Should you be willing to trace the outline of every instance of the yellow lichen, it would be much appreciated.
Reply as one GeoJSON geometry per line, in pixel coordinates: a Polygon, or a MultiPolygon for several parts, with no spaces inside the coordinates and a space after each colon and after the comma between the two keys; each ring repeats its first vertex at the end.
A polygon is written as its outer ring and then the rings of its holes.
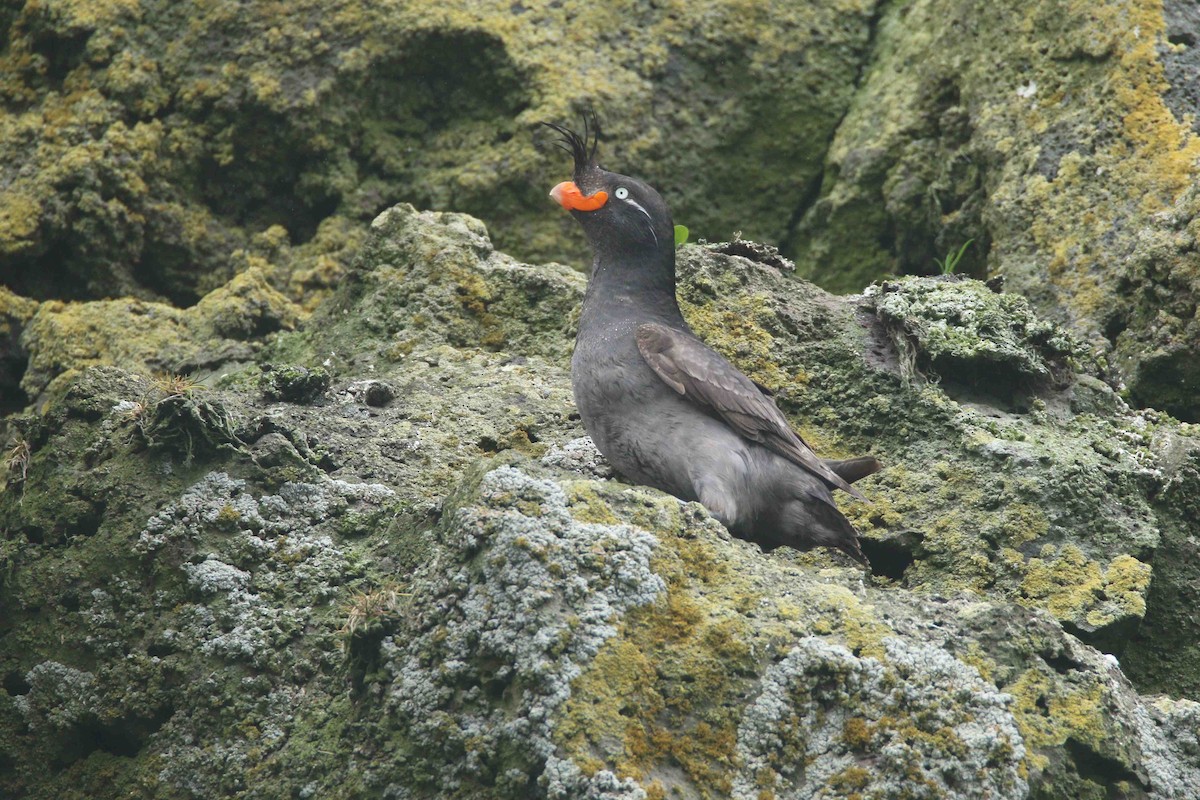
{"type": "Polygon", "coordinates": [[[1100,745],[1106,737],[1106,716],[1103,685],[1096,679],[1081,686],[1059,686],[1045,673],[1035,668],[1022,673],[1012,682],[1002,688],[1014,697],[1013,711],[1015,720],[1025,741],[1029,762],[1037,769],[1045,768],[1049,760],[1037,751],[1059,747],[1070,737],[1094,747],[1100,745]]]}
{"type": "Polygon", "coordinates": [[[568,503],[572,516],[581,521],[605,524],[618,524],[620,521],[601,497],[597,493],[589,482],[577,481],[564,484],[568,503]]]}
{"type": "Polygon", "coordinates": [[[973,667],[984,681],[992,682],[997,669],[997,664],[991,657],[986,654],[978,642],[972,641],[968,645],[965,651],[957,655],[958,660],[967,665],[973,667]]]}
{"type": "Polygon", "coordinates": [[[1090,38],[1106,40],[1116,57],[1106,59],[1106,76],[1095,85],[1105,87],[1097,101],[1107,114],[1120,122],[1120,135],[1109,138],[1085,159],[1077,153],[1064,154],[1053,182],[1039,176],[1032,177],[1024,189],[1034,211],[1031,231],[1042,250],[1050,255],[1050,277],[1062,290],[1060,297],[1076,309],[1081,319],[1099,319],[1104,306],[1111,301],[1111,283],[1102,283],[1104,252],[1096,245],[1128,216],[1125,198],[1140,198],[1142,213],[1150,214],[1172,205],[1182,191],[1194,183],[1200,151],[1200,141],[1186,120],[1177,120],[1163,99],[1167,84],[1158,54],[1159,43],[1166,35],[1161,4],[1106,3],[1080,5],[1070,14],[1081,23],[1077,34],[1082,42],[1090,38]],[[1094,188],[1096,175],[1102,175],[1110,191],[1097,193],[1094,188]]]}
{"type": "Polygon", "coordinates": [[[33,246],[40,221],[41,205],[35,198],[26,193],[11,190],[0,194],[0,253],[9,254],[16,254],[33,246]]]}
{"type": "MultiPolygon", "coordinates": [[[[737,594],[739,590],[703,543],[694,538],[675,537],[662,527],[655,529],[671,543],[654,562],[655,571],[667,581],[667,591],[655,605],[638,609],[627,616],[617,637],[608,641],[574,686],[563,717],[556,727],[576,761],[600,756],[619,775],[646,780],[660,764],[675,764],[695,786],[717,794],[730,791],[735,755],[737,721],[732,700],[740,681],[730,681],[730,670],[744,673],[754,663],[745,620],[706,599],[711,591],[737,594]]],[[[677,503],[662,501],[664,505],[678,507],[677,503]]]]}
{"type": "Polygon", "coordinates": [[[1117,556],[1105,566],[1087,556],[1076,546],[1068,545],[1059,550],[1049,545],[1042,549],[1042,557],[1029,560],[1025,577],[1021,585],[1022,601],[1029,605],[1045,607],[1060,620],[1086,624],[1097,629],[1122,619],[1139,618],[1145,613],[1145,595],[1149,587],[1151,567],[1128,555],[1117,556]]]}
{"type": "Polygon", "coordinates": [[[1000,528],[1004,535],[1003,545],[1015,548],[1038,539],[1045,535],[1049,528],[1049,522],[1044,512],[1036,506],[1026,503],[1014,503],[1002,509],[1000,513],[1000,528]]]}
{"type": "Polygon", "coordinates": [[[39,306],[39,302],[16,294],[0,284],[0,335],[12,335],[14,331],[14,322],[18,328],[25,325],[35,314],[39,306]]]}
{"type": "Polygon", "coordinates": [[[94,29],[113,23],[122,17],[133,17],[140,16],[140,0],[41,0],[40,4],[49,13],[60,17],[67,27],[75,29],[94,29]]]}
{"type": "Polygon", "coordinates": [[[699,305],[682,300],[679,305],[688,322],[701,338],[732,361],[747,375],[768,388],[776,389],[789,385],[788,375],[778,367],[773,350],[774,337],[763,328],[764,317],[771,315],[767,296],[740,294],[724,297],[720,304],[699,305]]]}

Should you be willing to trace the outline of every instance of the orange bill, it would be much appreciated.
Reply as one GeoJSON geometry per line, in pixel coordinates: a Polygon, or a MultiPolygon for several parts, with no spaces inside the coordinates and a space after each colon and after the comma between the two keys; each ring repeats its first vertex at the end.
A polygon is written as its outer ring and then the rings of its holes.
{"type": "Polygon", "coordinates": [[[604,206],[607,201],[608,193],[601,190],[589,196],[585,196],[574,182],[567,181],[558,184],[550,191],[549,195],[565,209],[581,211],[594,211],[604,206]]]}

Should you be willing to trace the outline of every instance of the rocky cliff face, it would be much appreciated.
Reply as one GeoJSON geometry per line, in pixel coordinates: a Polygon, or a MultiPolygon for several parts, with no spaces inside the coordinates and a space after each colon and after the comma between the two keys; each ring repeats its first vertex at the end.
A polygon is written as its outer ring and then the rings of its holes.
{"type": "MultiPolygon", "coordinates": [[[[249,361],[230,357],[199,383],[140,375],[138,350],[121,350],[122,366],[47,367],[45,413],[16,416],[0,517],[4,530],[0,642],[0,785],[9,796],[785,797],[955,797],[1186,797],[1200,790],[1194,702],[1142,696],[1126,674],[1147,689],[1194,692],[1190,621],[1172,601],[1192,577],[1183,563],[1161,578],[1159,560],[1188,546],[1187,517],[1198,491],[1200,450],[1188,427],[1159,414],[1131,409],[1093,373],[1085,352],[1065,330],[1040,320],[1022,299],[961,278],[884,281],[859,296],[837,297],[779,272],[786,263],[747,243],[681,249],[681,301],[694,326],[768,387],[823,455],[870,450],[887,465],[845,509],[864,532],[876,574],[866,575],[836,553],[763,552],[732,537],[699,506],[620,482],[588,443],[572,414],[566,366],[583,279],[565,266],[524,264],[496,251],[478,220],[398,206],[377,218],[359,260],[332,298],[296,330],[279,332],[249,361]]],[[[77,315],[125,313],[160,332],[187,330],[178,316],[100,301],[69,307],[77,315]]],[[[218,294],[227,332],[284,314],[269,303],[231,303],[218,294]]],[[[65,310],[39,306],[21,340],[36,354],[56,335],[37,318],[65,310]]]]}
{"type": "Polygon", "coordinates": [[[834,291],[855,291],[887,274],[930,274],[937,260],[972,239],[960,268],[976,277],[1003,276],[1047,317],[1065,322],[1111,359],[1136,403],[1197,421],[1196,240],[1196,14],[1187,2],[1016,2],[824,0],[805,4],[759,0],[668,4],[524,3],[294,2],[287,7],[210,0],[185,6],[160,0],[13,2],[0,13],[0,184],[0,263],[9,289],[36,299],[94,299],[130,296],[187,306],[249,267],[310,310],[343,275],[371,218],[396,201],[472,214],[488,222],[502,249],[526,260],[581,260],[585,254],[568,221],[540,210],[546,179],[562,166],[535,134],[539,120],[569,121],[593,104],[606,120],[608,159],[662,189],[694,236],[725,240],[735,233],[780,244],[805,276],[834,291]]]}
{"type": "Polygon", "coordinates": [[[264,3],[39,0],[0,7],[0,569],[0,797],[176,797],[1192,798],[1200,795],[1197,521],[1200,517],[1196,305],[1196,13],[1187,3],[759,2],[665,4],[324,2],[264,3]],[[621,482],[587,440],[573,412],[567,368],[584,276],[560,261],[583,264],[582,237],[543,197],[567,167],[539,138],[538,120],[568,121],[593,104],[606,120],[605,163],[657,185],[696,237],[736,240],[679,249],[680,303],[695,329],[765,387],[823,457],[875,454],[885,465],[843,509],[864,534],[872,575],[825,551],[770,553],[733,538],[699,506],[621,482]],[[935,262],[970,239],[957,275],[939,275],[935,262]]]}
{"type": "Polygon", "coordinates": [[[925,272],[937,258],[973,238],[961,264],[975,277],[1004,276],[1010,289],[1028,296],[1044,314],[1067,321],[1090,342],[1108,352],[1137,404],[1162,408],[1194,422],[1199,414],[1195,311],[1200,262],[1195,252],[1197,206],[1196,47],[1199,28],[1193,5],[1185,3],[952,3],[935,1],[887,4],[877,25],[871,59],[849,109],[827,151],[821,195],[804,213],[793,238],[797,260],[818,283],[851,292],[887,271],[925,272]]]}

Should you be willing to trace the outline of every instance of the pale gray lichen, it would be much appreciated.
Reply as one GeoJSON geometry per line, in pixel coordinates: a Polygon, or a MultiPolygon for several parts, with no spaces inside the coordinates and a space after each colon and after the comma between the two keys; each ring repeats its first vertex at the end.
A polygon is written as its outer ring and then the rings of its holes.
{"type": "Polygon", "coordinates": [[[123,657],[129,648],[122,642],[123,626],[126,622],[125,615],[117,609],[127,607],[131,595],[137,596],[141,591],[141,586],[133,586],[123,578],[112,577],[106,589],[94,588],[82,601],[78,614],[85,621],[87,633],[83,641],[95,654],[116,658],[123,657]]]}
{"type": "MultiPolygon", "coordinates": [[[[1175,800],[1200,797],[1200,702],[1160,697],[1149,703],[1129,704],[1130,715],[1148,784],[1154,791],[1153,797],[1175,800]]],[[[1114,689],[1119,690],[1128,685],[1115,669],[1112,674],[1114,689]]]]}
{"type": "Polygon", "coordinates": [[[1026,750],[1009,706],[1012,699],[981,679],[977,672],[939,648],[893,638],[885,639],[886,660],[855,656],[846,647],[815,637],[801,639],[788,655],[764,674],[759,695],[746,710],[738,730],[738,754],[742,764],[733,781],[733,797],[748,800],[759,797],[763,786],[772,787],[777,796],[804,798],[829,797],[831,789],[842,786],[879,799],[909,797],[914,784],[929,788],[928,796],[967,798],[1024,797],[1027,787],[1020,771],[1026,750]],[[871,762],[871,770],[861,769],[864,760],[871,762]]]}
{"type": "Polygon", "coordinates": [[[556,444],[552,445],[548,452],[541,459],[543,464],[601,479],[612,478],[615,474],[614,470],[597,448],[589,436],[572,439],[560,447],[556,444]]]}
{"type": "Polygon", "coordinates": [[[540,782],[545,786],[547,800],[645,800],[648,793],[631,778],[620,779],[610,770],[599,770],[587,777],[575,762],[551,755],[548,759],[540,782]]]}
{"type": "Polygon", "coordinates": [[[247,483],[219,471],[206,475],[174,502],[151,517],[139,537],[138,552],[150,553],[169,543],[194,540],[207,530],[232,530],[243,534],[242,540],[253,549],[262,549],[265,539],[282,536],[302,537],[314,528],[361,506],[370,509],[384,505],[396,496],[393,491],[379,484],[358,484],[337,480],[325,480],[319,483],[286,482],[277,493],[255,497],[247,492],[247,483]]]}
{"type": "Polygon", "coordinates": [[[13,697],[12,701],[28,725],[35,730],[45,727],[56,730],[69,730],[88,716],[94,714],[95,698],[95,677],[93,673],[76,669],[55,661],[45,661],[35,666],[25,674],[25,680],[30,689],[24,694],[13,697]]]}
{"type": "MultiPolygon", "coordinates": [[[[297,686],[278,686],[267,688],[271,682],[264,677],[242,680],[242,691],[255,696],[258,708],[254,716],[254,737],[252,743],[232,735],[225,739],[211,739],[193,740],[186,736],[176,739],[177,743],[168,748],[161,759],[162,767],[157,776],[160,781],[196,798],[211,797],[215,785],[230,793],[234,787],[245,788],[240,776],[259,760],[264,752],[268,752],[286,739],[285,727],[292,723],[304,692],[297,686]]],[[[185,729],[202,724],[200,719],[188,719],[186,713],[173,718],[167,727],[185,729]]],[[[210,679],[197,686],[198,691],[209,691],[214,695],[223,690],[219,682],[210,679]]]]}
{"type": "MultiPolygon", "coordinates": [[[[529,784],[556,752],[551,735],[551,716],[571,694],[571,682],[614,631],[614,620],[629,609],[653,602],[665,589],[664,581],[651,570],[650,560],[658,541],[651,534],[629,525],[606,525],[576,521],[570,514],[564,489],[552,481],[533,477],[506,465],[487,473],[479,483],[476,501],[449,514],[439,533],[445,550],[417,585],[412,629],[383,642],[384,652],[392,678],[388,704],[401,719],[413,747],[414,775],[435,775],[443,791],[451,794],[482,783],[492,785],[492,796],[526,797],[529,784]]],[[[560,764],[545,780],[558,792],[579,789],[582,783],[560,764]]],[[[616,797],[611,791],[633,790],[614,778],[610,787],[594,775],[590,797],[616,797]]]]}
{"type": "Polygon", "coordinates": [[[189,585],[207,595],[222,593],[230,593],[244,588],[249,580],[249,573],[219,560],[214,554],[210,554],[204,561],[198,564],[184,564],[184,570],[188,577],[189,585]]]}
{"type": "MultiPolygon", "coordinates": [[[[250,483],[212,471],[148,520],[136,544],[137,551],[162,560],[181,559],[178,568],[186,578],[185,602],[172,602],[169,627],[156,636],[160,645],[172,652],[187,652],[226,663],[221,678],[195,684],[192,691],[216,695],[230,690],[227,681],[242,673],[238,691],[255,705],[253,736],[176,713],[165,729],[226,731],[199,738],[184,737],[167,748],[159,779],[193,796],[206,796],[213,785],[225,786],[223,775],[240,775],[265,753],[283,746],[303,689],[281,676],[293,669],[311,669],[293,664],[290,647],[300,635],[319,635],[336,655],[329,628],[342,614],[330,605],[346,581],[357,573],[347,546],[332,535],[346,518],[385,515],[395,494],[385,486],[326,479],[311,483],[288,482],[274,493],[257,494],[250,483]]],[[[92,606],[103,610],[100,597],[92,606]]]]}

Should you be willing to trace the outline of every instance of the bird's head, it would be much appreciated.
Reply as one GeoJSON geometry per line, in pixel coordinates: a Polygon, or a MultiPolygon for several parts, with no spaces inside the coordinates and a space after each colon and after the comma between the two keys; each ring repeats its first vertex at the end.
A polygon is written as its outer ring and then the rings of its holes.
{"type": "Polygon", "coordinates": [[[583,136],[561,125],[543,122],[562,136],[558,145],[572,155],[574,160],[574,180],[556,184],[549,195],[580,222],[597,257],[611,256],[627,256],[631,254],[674,253],[673,226],[670,211],[662,197],[652,187],[637,179],[605,170],[597,163],[595,157],[599,134],[598,122],[593,115],[590,123],[586,115],[583,136]]]}

